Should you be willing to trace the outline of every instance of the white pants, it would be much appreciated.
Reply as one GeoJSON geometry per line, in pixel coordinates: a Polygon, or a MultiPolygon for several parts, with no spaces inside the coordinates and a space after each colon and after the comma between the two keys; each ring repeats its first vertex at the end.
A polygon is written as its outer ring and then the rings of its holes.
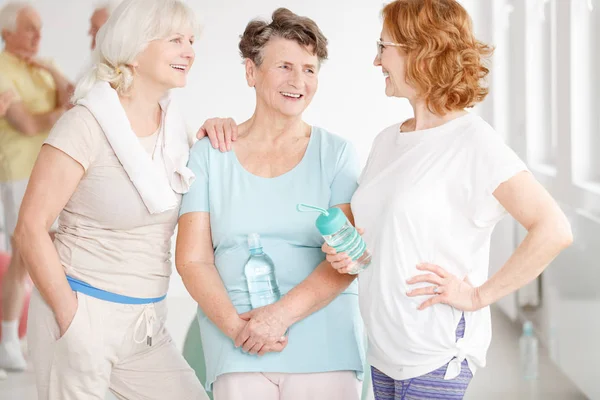
{"type": "Polygon", "coordinates": [[[11,249],[10,239],[12,236],[16,227],[20,208],[27,186],[29,180],[20,180],[22,181],[6,182],[0,182],[0,201],[2,204],[3,216],[2,231],[4,235],[5,243],[2,243],[2,247],[8,250],[11,249]]]}
{"type": "Polygon", "coordinates": [[[362,386],[354,371],[333,371],[335,372],[297,374],[275,373],[228,373],[219,376],[213,384],[214,400],[360,400],[362,386]]]}
{"type": "Polygon", "coordinates": [[[78,293],[78,306],[74,319],[64,335],[59,339],[59,329],[52,311],[35,289],[30,304],[27,338],[32,361],[34,366],[39,400],[103,400],[108,389],[120,400],[164,400],[168,399],[187,400],[209,400],[194,372],[176,348],[164,325],[167,313],[165,301],[149,305],[128,305],[111,303],[78,293]],[[152,346],[148,345],[146,340],[148,332],[152,332],[152,346]]]}

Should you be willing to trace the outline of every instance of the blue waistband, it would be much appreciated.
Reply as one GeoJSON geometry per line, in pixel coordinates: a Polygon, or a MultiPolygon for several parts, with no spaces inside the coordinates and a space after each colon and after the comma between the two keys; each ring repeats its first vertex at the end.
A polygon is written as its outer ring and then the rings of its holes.
{"type": "Polygon", "coordinates": [[[67,276],[68,283],[73,291],[79,292],[91,297],[114,303],[127,304],[147,304],[160,302],[166,298],[166,295],[154,298],[138,298],[121,295],[99,289],[77,279],[67,276]]]}

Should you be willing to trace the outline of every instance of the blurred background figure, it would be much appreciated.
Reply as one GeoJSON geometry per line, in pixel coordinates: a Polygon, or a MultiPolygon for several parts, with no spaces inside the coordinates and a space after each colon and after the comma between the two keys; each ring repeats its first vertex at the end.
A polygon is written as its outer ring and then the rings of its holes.
{"type": "Polygon", "coordinates": [[[12,99],[0,121],[0,200],[3,204],[6,248],[12,248],[12,257],[8,270],[3,278],[1,288],[2,319],[0,349],[0,368],[19,371],[25,369],[26,363],[21,350],[18,332],[19,319],[25,298],[25,288],[27,274],[18,251],[12,244],[12,236],[17,220],[20,205],[27,185],[28,179],[42,144],[47,136],[49,130],[67,108],[73,86],[59,71],[51,61],[37,59],[41,34],[42,21],[37,11],[27,3],[13,2],[6,4],[0,11],[0,33],[5,46],[0,55],[0,93],[11,92],[12,99]]]}
{"type": "Polygon", "coordinates": [[[106,22],[116,7],[120,4],[121,0],[114,0],[111,1],[100,3],[94,11],[90,19],[90,28],[88,33],[92,40],[91,43],[91,50],[94,50],[96,46],[96,36],[99,30],[106,22]]]}

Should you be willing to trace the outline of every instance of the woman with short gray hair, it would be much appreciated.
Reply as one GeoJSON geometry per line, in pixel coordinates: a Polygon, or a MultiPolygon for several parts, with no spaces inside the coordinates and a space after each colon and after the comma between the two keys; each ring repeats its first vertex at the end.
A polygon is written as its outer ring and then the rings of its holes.
{"type": "Polygon", "coordinates": [[[192,47],[197,26],[193,12],[180,0],[125,0],[114,12],[98,33],[93,68],[80,80],[74,95],[75,106],[57,122],[41,150],[24,199],[15,236],[37,290],[32,295],[29,314],[28,341],[36,376],[39,400],[104,399],[107,389],[123,400],[146,399],[208,399],[197,377],[177,349],[165,327],[167,308],[165,300],[171,270],[170,249],[182,194],[188,190],[194,175],[185,166],[190,152],[185,126],[169,93],[170,89],[184,86],[195,55],[192,47]],[[53,244],[46,232],[59,213],[59,229],[53,244]]]}
{"type": "Polygon", "coordinates": [[[296,203],[307,202],[324,208],[338,207],[352,220],[349,202],[356,187],[359,165],[353,147],[344,139],[303,121],[302,116],[317,90],[320,66],[327,56],[327,40],[313,20],[296,15],[285,8],[274,11],[271,22],[256,20],[248,24],[239,45],[244,62],[248,85],[256,91],[256,106],[253,116],[239,127],[239,135],[231,152],[222,153],[212,148],[208,140],[200,140],[192,149],[189,165],[197,179],[183,199],[178,231],[176,265],[189,292],[199,305],[199,320],[207,370],[207,389],[214,388],[215,400],[314,400],[358,400],[364,360],[362,323],[360,319],[357,298],[357,285],[353,276],[337,274],[325,260],[320,248],[322,239],[314,225],[315,218],[296,212],[296,203]],[[246,241],[251,233],[259,233],[265,251],[273,261],[281,299],[263,307],[251,300],[244,269],[249,253],[246,241]]]}

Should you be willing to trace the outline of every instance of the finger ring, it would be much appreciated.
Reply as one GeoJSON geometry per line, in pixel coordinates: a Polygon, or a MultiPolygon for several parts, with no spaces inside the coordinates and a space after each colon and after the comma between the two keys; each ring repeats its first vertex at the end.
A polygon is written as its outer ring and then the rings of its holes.
{"type": "Polygon", "coordinates": [[[433,290],[434,294],[438,294],[440,293],[439,288],[439,286],[435,286],[433,290]]]}

